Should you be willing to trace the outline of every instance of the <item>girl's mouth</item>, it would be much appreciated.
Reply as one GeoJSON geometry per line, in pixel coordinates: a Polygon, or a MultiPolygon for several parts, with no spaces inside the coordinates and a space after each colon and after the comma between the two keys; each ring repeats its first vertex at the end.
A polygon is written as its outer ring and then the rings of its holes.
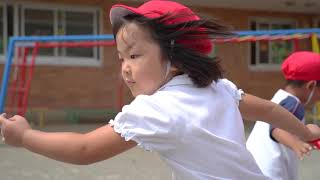
{"type": "Polygon", "coordinates": [[[126,83],[129,85],[136,83],[132,80],[126,80],[126,83]]]}

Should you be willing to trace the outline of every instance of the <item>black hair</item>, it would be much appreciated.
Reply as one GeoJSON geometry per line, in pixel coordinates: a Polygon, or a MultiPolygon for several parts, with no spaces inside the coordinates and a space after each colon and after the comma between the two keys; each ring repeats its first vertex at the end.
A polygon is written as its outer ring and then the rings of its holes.
{"type": "MultiPolygon", "coordinates": [[[[286,80],[286,85],[290,85],[294,87],[299,87],[297,88],[301,87],[309,81],[301,80],[286,80]]],[[[320,87],[320,80],[315,81],[317,82],[317,87],[320,87]]]]}
{"type": "Polygon", "coordinates": [[[158,18],[153,19],[147,18],[141,15],[133,14],[129,14],[120,21],[113,25],[113,33],[116,40],[116,35],[120,28],[127,22],[134,22],[149,29],[152,37],[155,40],[159,43],[162,52],[171,62],[171,64],[178,68],[181,74],[186,73],[197,87],[205,87],[212,83],[212,81],[216,81],[223,77],[223,71],[220,65],[220,62],[217,57],[211,57],[206,54],[197,51],[191,47],[188,47],[188,43],[179,43],[179,41],[186,41],[194,47],[198,45],[201,46],[201,40],[224,38],[229,37],[234,35],[227,27],[222,25],[215,20],[202,19],[175,24],[163,23],[178,18],[186,18],[186,16],[194,16],[192,15],[180,15],[166,14],[158,18]]]}

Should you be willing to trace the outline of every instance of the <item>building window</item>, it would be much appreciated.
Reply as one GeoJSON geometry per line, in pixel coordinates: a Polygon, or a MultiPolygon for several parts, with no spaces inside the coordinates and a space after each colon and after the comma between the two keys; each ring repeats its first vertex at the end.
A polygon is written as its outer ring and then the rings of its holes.
{"type": "MultiPolygon", "coordinates": [[[[86,35],[101,34],[101,10],[98,8],[88,8],[73,6],[58,6],[50,4],[40,4],[16,3],[12,4],[8,3],[0,4],[0,38],[1,42],[0,47],[0,55],[4,55],[7,44],[7,39],[11,36],[36,36],[59,35],[86,35]]],[[[96,47],[91,48],[60,48],[40,49],[39,54],[40,58],[36,59],[38,64],[51,64],[76,65],[95,66],[100,64],[100,48],[96,47]]],[[[4,57],[0,61],[4,62],[4,57]]]]}
{"type": "MultiPolygon", "coordinates": [[[[52,10],[31,9],[25,9],[23,14],[24,20],[24,30],[23,35],[26,36],[41,36],[54,35],[54,23],[53,25],[54,19],[54,11],[52,10]]],[[[45,49],[43,48],[39,50],[39,55],[43,55],[52,56],[54,55],[54,49],[50,48],[45,49]]]]}
{"type": "MultiPolygon", "coordinates": [[[[67,12],[60,12],[65,14],[61,17],[65,17],[61,20],[61,22],[65,22],[65,26],[63,31],[65,31],[65,34],[70,35],[92,34],[95,34],[94,29],[94,14],[86,12],[71,12],[65,11],[67,12]]],[[[93,57],[94,55],[94,49],[92,48],[71,48],[73,49],[68,49],[64,52],[63,50],[63,55],[67,56],[76,57],[93,57]]]]}
{"type": "MultiPolygon", "coordinates": [[[[252,67],[266,67],[277,68],[283,61],[293,50],[293,41],[259,41],[257,42],[251,43],[251,59],[250,63],[252,67]]],[[[288,29],[292,29],[296,28],[296,21],[278,20],[259,19],[255,19],[250,22],[250,26],[251,30],[271,30],[288,29]]]]}
{"type": "Polygon", "coordinates": [[[7,44],[9,37],[13,35],[13,8],[12,6],[8,6],[2,3],[0,3],[0,55],[2,58],[4,54],[7,46],[7,44]]]}
{"type": "Polygon", "coordinates": [[[5,46],[4,40],[5,36],[4,31],[5,26],[4,28],[4,18],[5,18],[3,6],[0,6],[0,28],[1,26],[0,31],[0,54],[3,54],[4,50],[4,44],[5,46]]]}
{"type": "Polygon", "coordinates": [[[320,16],[318,19],[317,17],[314,21],[314,28],[320,28],[320,16]]]}

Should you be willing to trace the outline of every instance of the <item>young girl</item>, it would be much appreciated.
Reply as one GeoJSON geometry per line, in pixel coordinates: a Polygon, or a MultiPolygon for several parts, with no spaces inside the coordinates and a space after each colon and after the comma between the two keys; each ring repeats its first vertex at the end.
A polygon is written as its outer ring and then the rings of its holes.
{"type": "Polygon", "coordinates": [[[218,61],[207,56],[212,47],[209,38],[219,38],[231,35],[224,27],[214,22],[201,19],[188,8],[175,2],[155,0],[147,2],[138,8],[116,5],[111,8],[110,16],[116,40],[123,78],[135,98],[131,104],[124,106],[121,112],[107,125],[86,134],[68,133],[49,133],[32,130],[27,122],[23,117],[17,116],[7,119],[2,115],[0,119],[1,131],[6,143],[18,147],[23,147],[31,151],[59,161],[77,164],[89,164],[107,159],[138,145],[146,150],[157,152],[172,169],[173,173],[173,179],[187,180],[224,179],[252,179],[257,180],[266,178],[259,169],[250,153],[246,148],[242,116],[247,119],[262,119],[276,127],[283,128],[307,141],[315,139],[320,137],[319,129],[314,126],[305,126],[298,122],[293,115],[274,103],[244,93],[228,80],[222,79],[222,75],[218,61]]]}

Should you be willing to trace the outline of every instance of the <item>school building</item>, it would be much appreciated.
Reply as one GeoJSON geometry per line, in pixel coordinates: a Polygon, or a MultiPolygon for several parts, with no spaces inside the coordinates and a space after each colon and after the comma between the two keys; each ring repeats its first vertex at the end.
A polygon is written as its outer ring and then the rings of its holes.
{"type": "MultiPolygon", "coordinates": [[[[119,85],[120,67],[118,62],[115,46],[99,48],[78,48],[68,49],[64,48],[42,49],[37,59],[29,97],[29,107],[45,107],[57,109],[70,107],[79,108],[115,108],[120,100],[117,91],[119,85]]],[[[108,17],[109,10],[113,4],[120,3],[135,5],[141,4],[142,0],[129,0],[125,1],[115,0],[0,0],[0,73],[3,73],[7,43],[10,36],[51,35],[107,34],[111,34],[111,29],[108,17]]],[[[178,2],[184,3],[203,16],[220,19],[224,24],[232,26],[234,31],[254,30],[290,29],[320,27],[320,2],[316,0],[222,0],[178,0],[178,2]]],[[[229,43],[216,45],[214,52],[221,58],[223,66],[226,72],[225,76],[234,82],[246,92],[254,94],[269,99],[278,88],[283,86],[284,80],[281,74],[280,67],[283,58],[293,50],[293,42],[289,41],[281,42],[243,43],[234,44],[229,43]]],[[[311,45],[308,40],[302,40],[300,48],[310,50],[311,45]]],[[[132,99],[129,91],[125,89],[122,97],[126,103],[132,99]]]]}

